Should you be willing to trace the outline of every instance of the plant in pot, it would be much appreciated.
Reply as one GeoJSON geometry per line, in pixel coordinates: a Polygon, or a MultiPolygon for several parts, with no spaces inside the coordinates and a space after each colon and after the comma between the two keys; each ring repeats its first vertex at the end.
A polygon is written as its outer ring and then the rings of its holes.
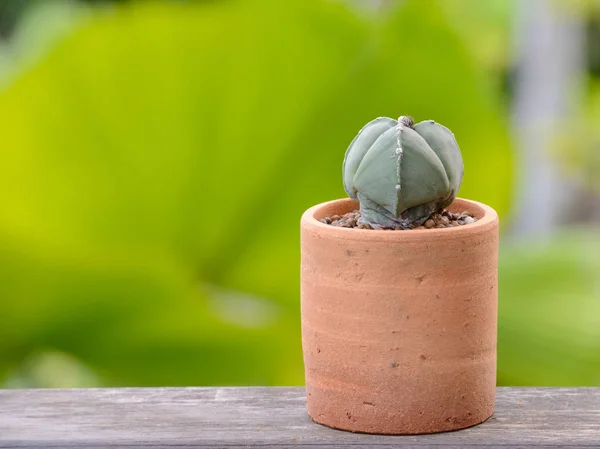
{"type": "Polygon", "coordinates": [[[343,165],[343,183],[349,197],[317,205],[307,210],[301,218],[301,313],[308,413],[314,421],[332,427],[352,431],[387,434],[421,434],[460,429],[483,422],[493,414],[496,382],[498,216],[492,208],[478,202],[456,198],[463,176],[463,162],[459,147],[451,131],[431,120],[415,124],[409,116],[397,119],[379,118],[367,124],[353,140],[346,152],[343,165]]]}

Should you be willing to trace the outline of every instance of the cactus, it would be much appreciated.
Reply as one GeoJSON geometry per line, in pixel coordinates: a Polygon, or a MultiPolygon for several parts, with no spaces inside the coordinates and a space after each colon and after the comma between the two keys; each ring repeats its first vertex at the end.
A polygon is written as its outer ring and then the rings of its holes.
{"type": "Polygon", "coordinates": [[[426,120],[415,125],[411,117],[401,116],[398,121],[385,117],[378,118],[365,125],[351,143],[346,152],[343,165],[343,176],[344,188],[350,197],[360,202],[361,221],[374,227],[407,229],[422,224],[436,211],[448,206],[455,198],[461,184],[464,170],[461,153],[453,134],[449,129],[431,120],[426,120]]]}

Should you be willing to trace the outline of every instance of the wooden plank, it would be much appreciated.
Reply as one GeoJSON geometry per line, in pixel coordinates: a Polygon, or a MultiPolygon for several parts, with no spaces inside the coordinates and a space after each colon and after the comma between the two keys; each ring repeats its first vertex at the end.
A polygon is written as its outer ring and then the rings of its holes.
{"type": "Polygon", "coordinates": [[[522,447],[548,448],[553,447],[585,448],[600,447],[600,388],[498,388],[496,414],[484,424],[460,431],[424,436],[374,436],[333,430],[311,422],[306,413],[303,388],[181,388],[127,389],[41,390],[0,390],[0,448],[163,448],[238,448],[242,447],[327,448],[345,448],[374,447],[380,449],[395,447],[415,448],[432,447],[464,448],[487,447],[517,448],[522,447]]]}

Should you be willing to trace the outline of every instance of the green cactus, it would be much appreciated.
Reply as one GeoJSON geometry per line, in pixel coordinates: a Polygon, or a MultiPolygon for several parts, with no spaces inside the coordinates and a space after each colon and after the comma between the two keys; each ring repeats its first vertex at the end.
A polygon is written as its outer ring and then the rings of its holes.
{"type": "Polygon", "coordinates": [[[344,188],[350,197],[360,202],[361,220],[373,227],[378,226],[386,228],[407,228],[424,223],[432,213],[449,205],[454,200],[461,184],[464,170],[461,153],[453,134],[449,129],[431,120],[424,121],[415,125],[411,117],[401,116],[397,121],[384,116],[367,123],[353,140],[346,152],[343,165],[343,176],[344,188]]]}

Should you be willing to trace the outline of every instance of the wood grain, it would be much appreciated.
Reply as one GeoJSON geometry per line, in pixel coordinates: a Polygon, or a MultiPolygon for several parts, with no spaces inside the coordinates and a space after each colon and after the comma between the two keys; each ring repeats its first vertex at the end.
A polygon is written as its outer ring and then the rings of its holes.
{"type": "Polygon", "coordinates": [[[459,448],[492,447],[514,448],[527,447],[545,448],[556,447],[583,448],[600,448],[600,388],[498,388],[495,416],[479,426],[455,432],[420,436],[380,436],[356,434],[330,429],[311,422],[306,413],[304,388],[176,388],[136,389],[117,389],[41,390],[0,390],[0,448],[209,448],[274,447],[293,448],[348,448],[371,447],[380,449],[396,447],[412,448],[435,447],[459,448]]]}

